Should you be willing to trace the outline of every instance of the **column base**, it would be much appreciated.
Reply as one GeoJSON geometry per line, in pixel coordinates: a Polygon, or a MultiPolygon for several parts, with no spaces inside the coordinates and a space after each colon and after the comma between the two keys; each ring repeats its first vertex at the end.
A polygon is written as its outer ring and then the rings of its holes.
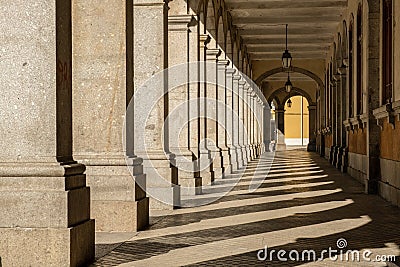
{"type": "Polygon", "coordinates": [[[66,162],[62,165],[54,159],[54,162],[34,163],[0,163],[0,214],[5,215],[0,217],[0,253],[4,266],[81,266],[90,264],[94,259],[94,235],[95,231],[94,220],[90,220],[90,189],[86,185],[86,178],[84,174],[85,166],[74,162],[66,162]]]}
{"type": "Polygon", "coordinates": [[[212,160],[211,162],[209,151],[205,150],[204,151],[200,151],[200,171],[199,175],[202,179],[202,186],[204,186],[211,185],[214,181],[214,168],[212,160]]]}
{"type": "Polygon", "coordinates": [[[333,163],[334,152],[334,148],[336,147],[332,146],[331,146],[329,150],[329,158],[328,159],[331,164],[333,163]]]}
{"type": "Polygon", "coordinates": [[[225,147],[221,148],[221,153],[223,161],[222,163],[223,171],[223,176],[224,178],[226,174],[229,173],[230,164],[230,160],[229,149],[228,147],[225,147]]]}
{"type": "Polygon", "coordinates": [[[181,197],[180,186],[178,185],[173,185],[175,186],[167,187],[149,187],[147,191],[150,197],[149,204],[150,211],[151,210],[172,210],[180,207],[181,205],[181,197]]]}
{"type": "Polygon", "coordinates": [[[346,148],[342,147],[339,147],[337,157],[336,168],[340,170],[342,165],[343,155],[343,150],[346,148]]]}
{"type": "Polygon", "coordinates": [[[109,201],[95,200],[90,203],[92,207],[91,212],[92,217],[96,218],[96,232],[134,232],[145,229],[149,224],[149,198],[145,197],[138,201],[109,201]]]}
{"type": "Polygon", "coordinates": [[[307,146],[307,151],[310,152],[315,152],[317,151],[317,147],[315,142],[310,142],[307,146]]]}
{"type": "Polygon", "coordinates": [[[373,180],[365,179],[365,193],[368,194],[377,194],[379,190],[378,189],[379,180],[375,179],[373,180]]]}
{"type": "Polygon", "coordinates": [[[277,143],[276,146],[275,150],[278,151],[285,151],[286,149],[286,144],[284,143],[277,143]]]}
{"type": "Polygon", "coordinates": [[[337,165],[339,152],[340,146],[334,146],[333,149],[333,156],[332,165],[335,166],[337,165]]]}
{"type": "Polygon", "coordinates": [[[86,172],[88,184],[91,188],[91,215],[96,221],[96,232],[135,232],[143,229],[147,227],[149,222],[149,201],[146,196],[146,176],[143,172],[142,158],[135,157],[125,160],[122,156],[110,155],[106,158],[104,155],[98,156],[92,155],[88,156],[78,155],[82,163],[86,164],[87,168],[86,172]]]}
{"type": "Polygon", "coordinates": [[[242,146],[241,149],[242,157],[242,161],[243,167],[245,167],[249,161],[247,148],[246,146],[242,146]]]}
{"type": "Polygon", "coordinates": [[[176,156],[176,165],[179,171],[178,176],[178,182],[181,187],[181,195],[197,195],[202,193],[202,181],[199,175],[198,170],[196,166],[197,163],[195,162],[196,158],[189,150],[187,153],[176,156]]]}
{"type": "Polygon", "coordinates": [[[343,173],[347,173],[348,167],[348,157],[349,159],[348,152],[348,148],[346,147],[344,148],[343,149],[342,161],[341,168],[341,172],[343,173]]]}
{"type": "Polygon", "coordinates": [[[94,220],[89,220],[72,227],[66,228],[0,228],[0,234],[2,242],[0,242],[0,252],[3,266],[85,266],[94,261],[95,249],[95,225],[94,220]]]}
{"type": "Polygon", "coordinates": [[[211,152],[212,155],[215,155],[215,157],[213,160],[213,164],[214,180],[218,179],[222,179],[223,177],[224,170],[223,165],[223,159],[221,150],[218,147],[217,149],[213,149],[211,152]]]}
{"type": "Polygon", "coordinates": [[[233,146],[232,145],[229,149],[228,154],[229,152],[229,166],[227,171],[225,172],[231,174],[238,170],[238,159],[237,148],[233,146]]]}
{"type": "MultiPolygon", "coordinates": [[[[179,178],[181,189],[181,195],[189,196],[198,195],[202,194],[202,178],[200,177],[195,177],[185,178],[181,177],[179,178]]],[[[180,174],[182,173],[181,171],[180,174]]]]}
{"type": "Polygon", "coordinates": [[[176,165],[175,155],[171,153],[166,155],[163,151],[160,151],[148,151],[143,158],[144,171],[147,175],[146,184],[146,188],[147,194],[150,198],[149,203],[150,210],[154,209],[157,210],[161,209],[164,210],[171,210],[180,206],[180,187],[178,183],[178,169],[176,165]]]}

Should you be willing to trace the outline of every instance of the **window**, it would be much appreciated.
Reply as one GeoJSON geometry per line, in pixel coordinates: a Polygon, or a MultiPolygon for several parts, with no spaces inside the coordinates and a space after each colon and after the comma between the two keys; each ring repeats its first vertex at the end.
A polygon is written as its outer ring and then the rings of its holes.
{"type": "Polygon", "coordinates": [[[357,55],[356,59],[357,63],[357,76],[356,80],[357,86],[357,92],[356,105],[357,115],[362,114],[363,110],[362,88],[362,9],[360,4],[359,6],[357,16],[357,55]]]}
{"type": "Polygon", "coordinates": [[[392,79],[393,73],[392,75],[393,52],[393,45],[392,43],[393,39],[392,32],[393,28],[392,23],[392,0],[383,0],[383,19],[382,24],[383,30],[382,28],[383,37],[382,35],[383,40],[382,49],[383,49],[382,54],[382,99],[382,105],[392,102],[393,87],[392,86],[392,79]]]}

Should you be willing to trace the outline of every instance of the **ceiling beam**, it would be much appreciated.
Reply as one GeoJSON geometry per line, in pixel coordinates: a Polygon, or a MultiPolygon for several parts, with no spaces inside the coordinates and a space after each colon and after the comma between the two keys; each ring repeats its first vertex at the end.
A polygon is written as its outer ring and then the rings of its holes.
{"type": "Polygon", "coordinates": [[[282,24],[280,25],[287,24],[298,24],[303,23],[307,28],[307,24],[311,23],[320,24],[333,24],[337,25],[341,20],[341,16],[319,15],[317,16],[295,16],[281,17],[277,16],[277,17],[272,16],[262,17],[234,17],[233,20],[234,24],[242,25],[251,24],[276,24],[274,25],[282,24]]]}
{"type": "MultiPolygon", "coordinates": [[[[316,44],[325,45],[329,43],[333,42],[333,37],[315,37],[311,39],[309,38],[288,38],[288,44],[290,50],[290,48],[291,44],[316,44]]],[[[286,41],[285,38],[271,38],[265,37],[267,38],[259,38],[243,39],[244,44],[285,44],[286,41]]]]}
{"type": "Polygon", "coordinates": [[[267,9],[271,10],[284,9],[312,8],[319,8],[330,7],[343,8],[347,6],[347,0],[341,0],[319,1],[280,1],[282,2],[276,1],[271,2],[261,1],[238,1],[233,2],[228,0],[227,5],[228,9],[245,9],[243,10],[250,9],[267,9]]]}
{"type": "MultiPolygon", "coordinates": [[[[274,51],[276,50],[283,51],[285,44],[272,44],[268,45],[264,44],[259,44],[261,45],[247,45],[247,51],[249,52],[258,53],[256,52],[274,51]]],[[[308,51],[313,50],[313,51],[317,50],[326,51],[331,47],[327,44],[323,45],[319,44],[292,44],[290,47],[290,51],[308,51]]]]}
{"type": "Polygon", "coordinates": [[[335,16],[336,17],[342,14],[344,9],[342,9],[335,7],[331,7],[327,8],[313,8],[291,9],[292,8],[286,9],[276,9],[278,10],[270,9],[235,9],[231,11],[232,17],[267,17],[271,16],[275,17],[279,16],[280,17],[312,17],[316,15],[325,14],[331,17],[335,16]]]}

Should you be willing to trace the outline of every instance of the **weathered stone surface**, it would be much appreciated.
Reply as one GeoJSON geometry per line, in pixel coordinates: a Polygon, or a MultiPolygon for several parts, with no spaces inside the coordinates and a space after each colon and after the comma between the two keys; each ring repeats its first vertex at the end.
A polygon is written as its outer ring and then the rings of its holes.
{"type": "MultiPolygon", "coordinates": [[[[132,75],[133,54],[132,56],[133,39],[126,36],[133,33],[133,7],[131,2],[127,1],[100,2],[96,1],[79,1],[74,1],[73,9],[74,59],[73,74],[74,134],[75,141],[73,148],[74,158],[87,165],[88,184],[92,187],[92,215],[98,223],[96,227],[96,231],[123,231],[128,232],[138,230],[136,221],[147,221],[148,214],[144,208],[142,213],[138,213],[136,200],[146,204],[145,183],[146,177],[143,173],[143,167],[139,158],[128,160],[127,155],[134,156],[134,147],[129,147],[129,140],[124,145],[122,136],[127,108],[133,94],[132,75]],[[102,12],[100,17],[98,10],[102,12]]],[[[133,122],[129,122],[126,127],[133,127],[133,122]]]]}

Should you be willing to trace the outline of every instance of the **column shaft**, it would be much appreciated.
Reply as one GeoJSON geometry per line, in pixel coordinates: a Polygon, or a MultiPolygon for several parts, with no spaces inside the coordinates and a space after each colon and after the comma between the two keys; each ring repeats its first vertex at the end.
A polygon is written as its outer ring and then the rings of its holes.
{"type": "Polygon", "coordinates": [[[222,163],[223,175],[228,168],[230,164],[229,159],[229,152],[227,136],[227,113],[228,103],[227,94],[228,96],[227,89],[228,91],[227,84],[227,67],[230,60],[220,59],[218,61],[218,88],[217,93],[218,93],[217,97],[218,101],[217,110],[217,119],[216,124],[217,122],[218,142],[218,146],[221,152],[222,163]]]}
{"type": "Polygon", "coordinates": [[[167,75],[165,71],[157,78],[153,78],[149,84],[148,80],[154,75],[168,67],[168,37],[167,33],[168,27],[168,3],[161,0],[134,0],[134,61],[139,63],[134,65],[135,109],[135,130],[140,132],[135,135],[135,144],[137,153],[143,160],[144,169],[147,175],[146,185],[148,193],[151,197],[150,204],[150,209],[170,209],[180,205],[180,190],[178,184],[178,171],[176,167],[175,156],[169,149],[169,125],[165,121],[169,113],[169,100],[167,75]],[[141,87],[145,84],[153,88],[141,87]]]}
{"type": "Polygon", "coordinates": [[[200,77],[198,85],[199,87],[200,106],[199,137],[200,173],[201,178],[202,176],[202,185],[207,185],[211,184],[214,180],[213,162],[212,161],[210,152],[207,148],[207,139],[208,135],[207,130],[207,109],[206,105],[207,91],[207,87],[206,80],[207,82],[206,56],[207,44],[212,40],[208,34],[200,34],[199,59],[199,71],[200,77]]]}
{"type": "Polygon", "coordinates": [[[0,170],[0,237],[0,254],[3,266],[78,266],[89,265],[94,259],[94,220],[90,220],[90,191],[86,185],[85,166],[74,161],[72,157],[72,50],[71,1],[18,1],[0,1],[2,38],[2,49],[7,56],[0,59],[0,75],[2,96],[0,100],[1,133],[0,170]]]}
{"type": "Polygon", "coordinates": [[[201,178],[197,176],[196,167],[195,155],[191,148],[191,144],[195,144],[197,140],[197,121],[191,121],[190,118],[197,118],[197,89],[190,81],[198,81],[193,77],[189,76],[198,74],[194,64],[188,65],[191,60],[190,53],[196,54],[196,47],[189,47],[194,45],[190,39],[193,34],[190,29],[195,30],[197,22],[192,15],[176,15],[168,17],[169,25],[169,32],[168,36],[169,48],[169,61],[170,69],[168,73],[170,82],[177,80],[181,81],[176,88],[171,88],[169,95],[170,116],[169,117],[170,138],[169,143],[170,150],[176,157],[176,163],[179,170],[178,181],[181,187],[181,193],[184,195],[190,195],[201,194],[201,178]],[[195,136],[190,130],[194,131],[195,136]]]}

